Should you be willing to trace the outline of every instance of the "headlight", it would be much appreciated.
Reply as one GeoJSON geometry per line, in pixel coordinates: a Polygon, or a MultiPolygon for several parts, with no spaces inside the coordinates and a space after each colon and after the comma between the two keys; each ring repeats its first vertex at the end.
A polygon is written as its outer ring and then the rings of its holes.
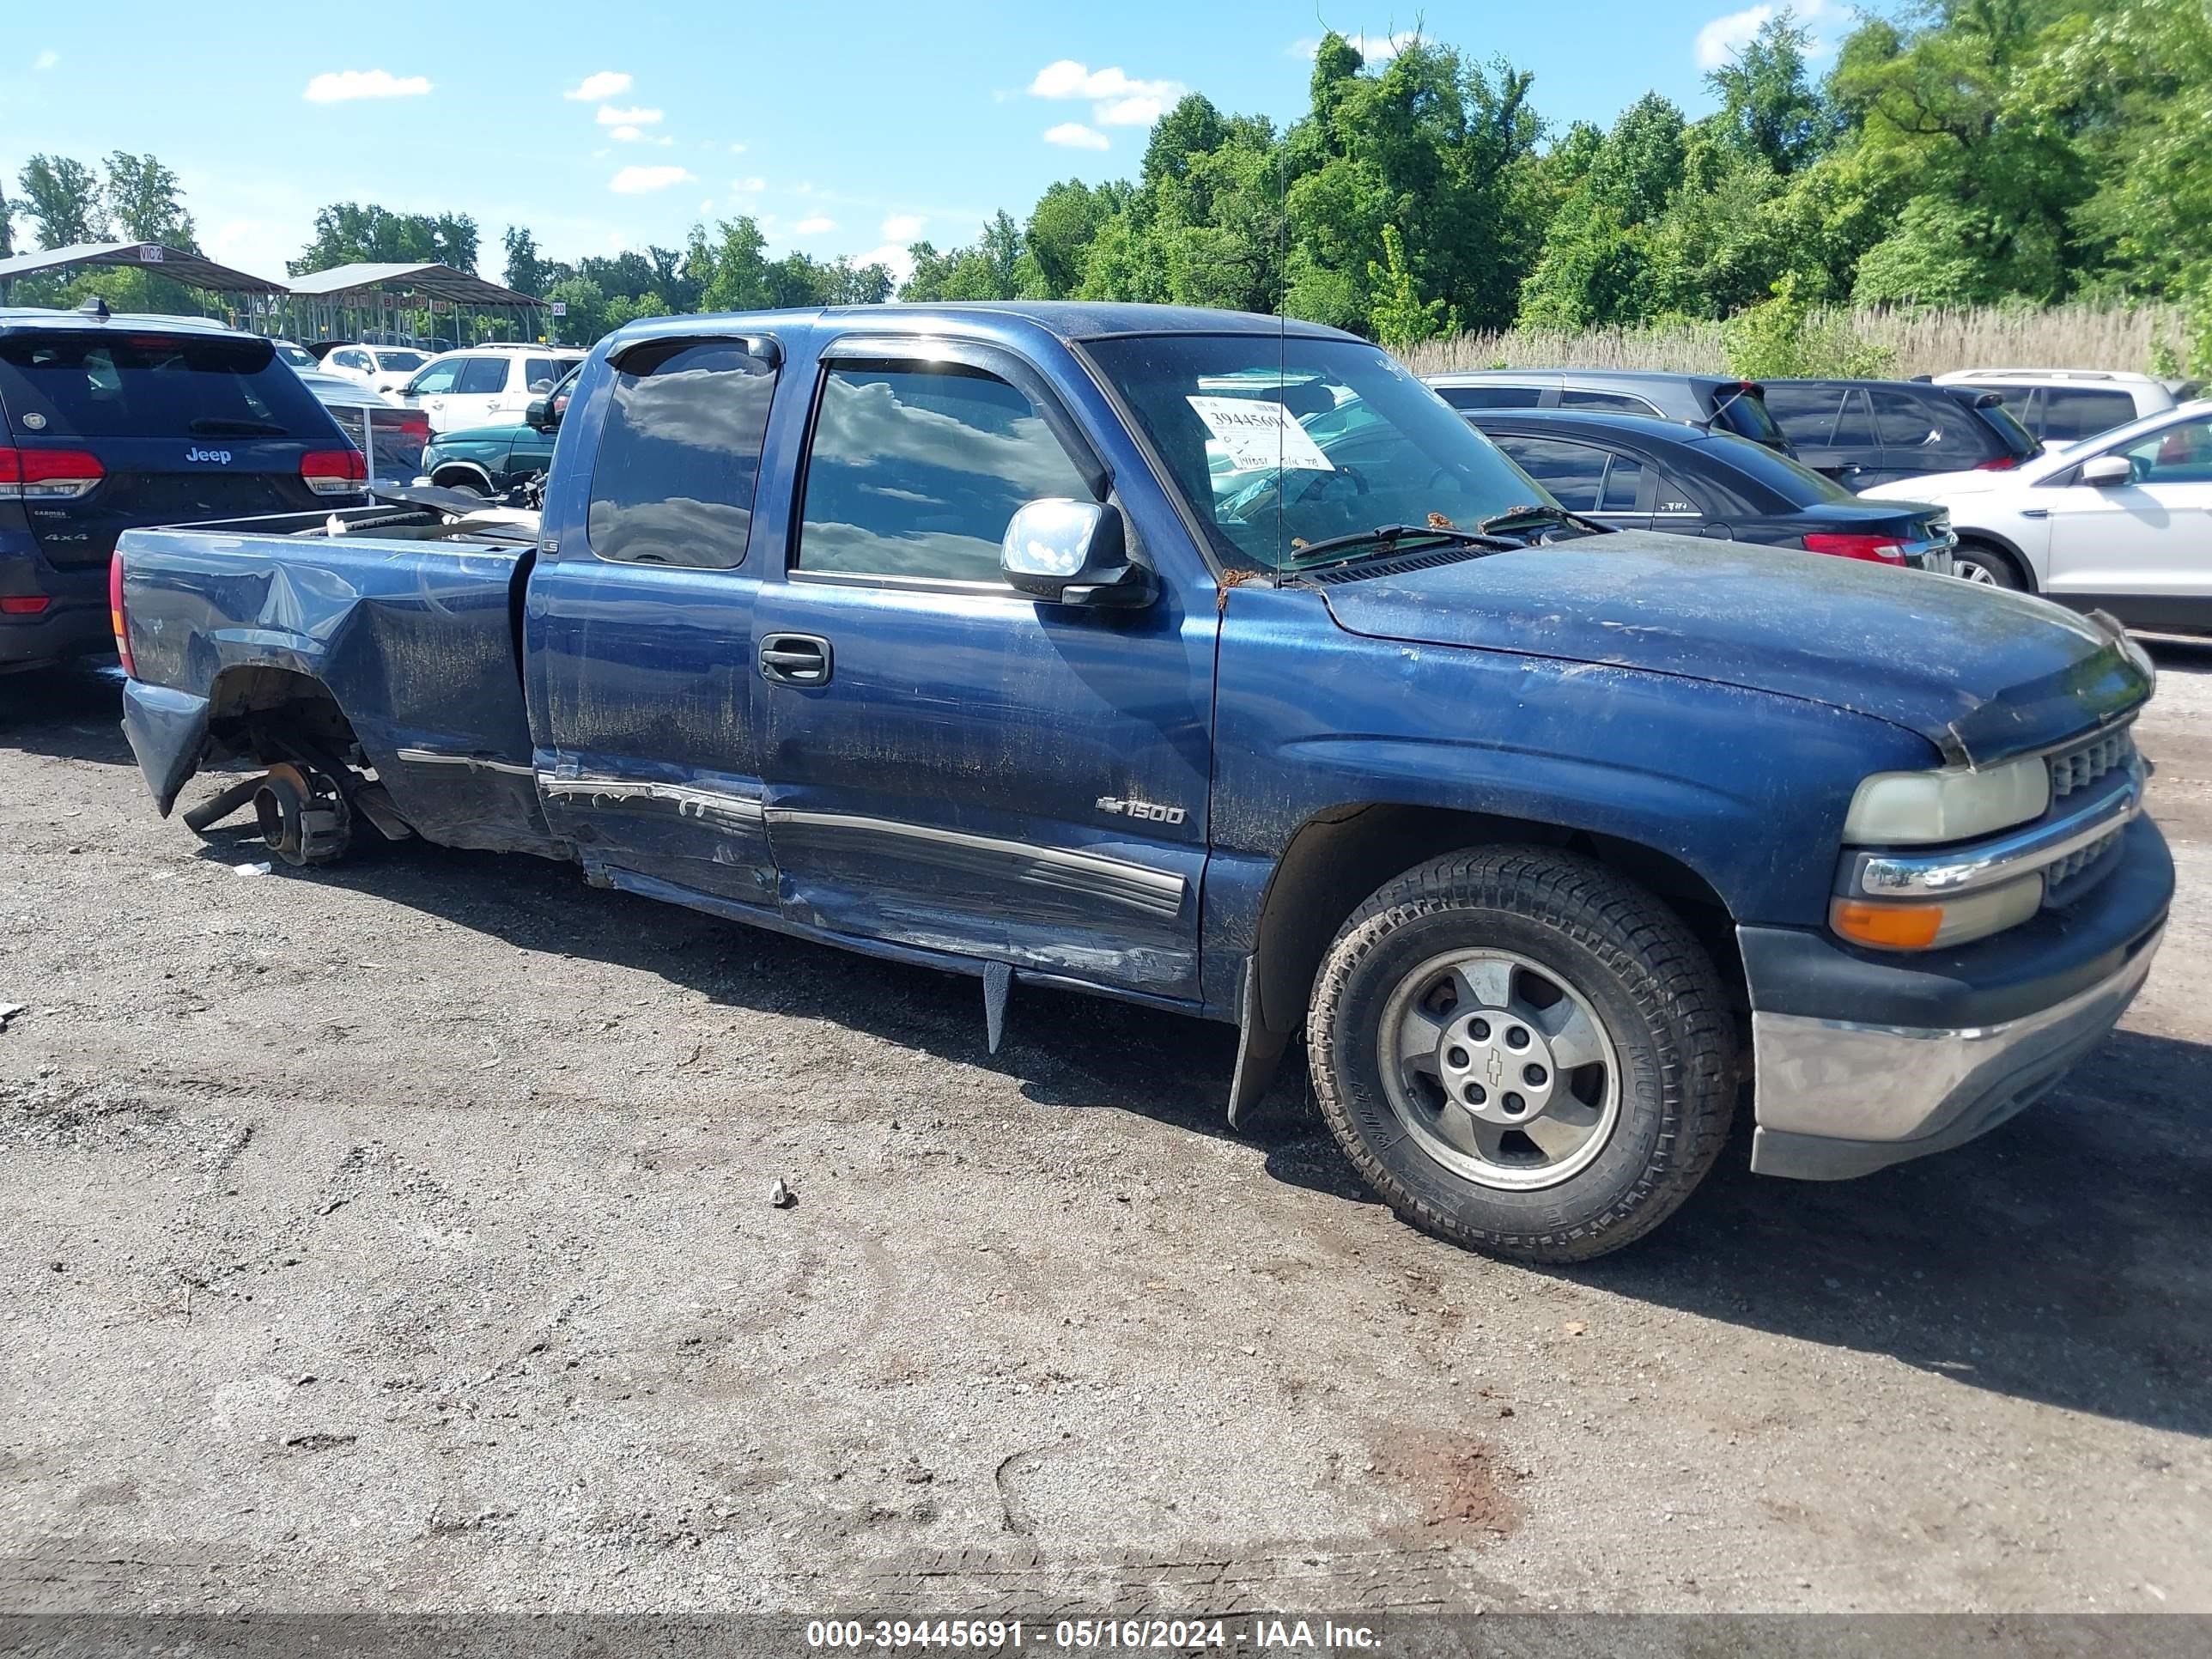
{"type": "Polygon", "coordinates": [[[2033,757],[1985,769],[1948,769],[1936,771],[1877,774],[1865,779],[1856,791],[1844,826],[1844,840],[1857,846],[1937,843],[1969,839],[2040,817],[2051,802],[2049,770],[2043,758],[2033,757]]]}

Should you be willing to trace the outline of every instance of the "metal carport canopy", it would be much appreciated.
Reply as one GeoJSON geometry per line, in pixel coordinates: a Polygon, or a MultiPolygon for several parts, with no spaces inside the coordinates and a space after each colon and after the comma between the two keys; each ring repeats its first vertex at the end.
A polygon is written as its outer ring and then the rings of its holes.
{"type": "Polygon", "coordinates": [[[200,255],[154,242],[118,242],[79,245],[29,252],[0,261],[0,282],[85,266],[137,267],[154,271],[188,286],[212,292],[277,295],[286,292],[286,285],[228,267],[200,255]]]}
{"type": "Polygon", "coordinates": [[[282,290],[302,298],[330,300],[373,293],[404,294],[459,304],[537,307],[544,305],[541,299],[440,264],[422,264],[358,263],[293,276],[282,290]]]}

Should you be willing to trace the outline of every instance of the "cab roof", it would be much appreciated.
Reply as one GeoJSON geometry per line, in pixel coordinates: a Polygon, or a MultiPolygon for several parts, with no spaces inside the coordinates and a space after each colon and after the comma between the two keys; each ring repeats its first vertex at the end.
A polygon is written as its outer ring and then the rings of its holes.
{"type": "Polygon", "coordinates": [[[1270,315],[1197,307],[1072,301],[994,301],[879,305],[658,318],[627,325],[620,334],[631,341],[682,334],[703,324],[752,328],[834,327],[864,322],[895,332],[955,322],[972,326],[1023,323],[1067,342],[1165,334],[1285,336],[1358,341],[1358,337],[1333,327],[1270,315]]]}
{"type": "Polygon", "coordinates": [[[102,317],[81,311],[31,307],[0,307],[0,331],[15,331],[36,329],[42,332],[76,330],[90,332],[125,331],[136,333],[155,331],[241,338],[259,338],[214,319],[168,314],[113,313],[102,317]]]}

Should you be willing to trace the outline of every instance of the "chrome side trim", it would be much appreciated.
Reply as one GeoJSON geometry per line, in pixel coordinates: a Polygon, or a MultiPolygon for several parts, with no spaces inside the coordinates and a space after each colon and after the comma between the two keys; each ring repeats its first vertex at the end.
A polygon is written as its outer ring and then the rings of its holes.
{"type": "Polygon", "coordinates": [[[1953,897],[2037,872],[2124,827],[2141,813],[2146,779],[2138,759],[2118,786],[2068,817],[1960,849],[1923,854],[1858,851],[1847,854],[1838,890],[1848,895],[1879,898],[1953,897]]]}
{"type": "Polygon", "coordinates": [[[784,823],[919,841],[1007,860],[1017,879],[1113,900],[1153,914],[1173,915],[1181,910],[1187,884],[1182,875],[1112,856],[1030,844],[1024,842],[890,819],[771,805],[765,813],[770,826],[784,823]]]}
{"type": "Polygon", "coordinates": [[[1895,1027],[1755,1011],[1753,1015],[1757,1123],[1762,1130],[1887,1144],[1932,1136],[1992,1102],[2002,1104],[2007,1091],[2048,1081],[2047,1070],[2084,1051],[2115,1025],[2147,978],[2163,933],[2162,927],[2110,977],[2050,1007],[1997,1025],[1962,1029],[1895,1027]]]}
{"type": "Polygon", "coordinates": [[[540,791],[548,797],[564,796],[584,797],[589,805],[664,801],[676,805],[679,817],[696,818],[717,817],[754,825],[764,821],[763,804],[757,799],[690,786],[601,775],[540,775],[540,791]]]}
{"type": "Polygon", "coordinates": [[[535,769],[532,765],[492,759],[472,755],[453,754],[416,747],[402,747],[394,751],[395,758],[405,763],[450,765],[512,775],[532,776],[535,769]]]}

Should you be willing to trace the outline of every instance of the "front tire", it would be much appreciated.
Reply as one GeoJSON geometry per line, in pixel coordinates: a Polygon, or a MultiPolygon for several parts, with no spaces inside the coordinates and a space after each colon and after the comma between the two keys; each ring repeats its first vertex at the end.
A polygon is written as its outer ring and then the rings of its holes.
{"type": "Polygon", "coordinates": [[[1559,1263],[1589,1260],[1633,1242],[1671,1215],[1709,1170],[1725,1142],[1737,1080],[1727,998],[1710,957],[1674,914],[1651,895],[1589,859],[1538,848],[1457,852],[1407,872],[1375,893],[1340,929],[1316,981],[1307,1025],[1313,1082],[1325,1119],[1350,1161],[1405,1221],[1462,1246],[1525,1261],[1559,1263]]]}

